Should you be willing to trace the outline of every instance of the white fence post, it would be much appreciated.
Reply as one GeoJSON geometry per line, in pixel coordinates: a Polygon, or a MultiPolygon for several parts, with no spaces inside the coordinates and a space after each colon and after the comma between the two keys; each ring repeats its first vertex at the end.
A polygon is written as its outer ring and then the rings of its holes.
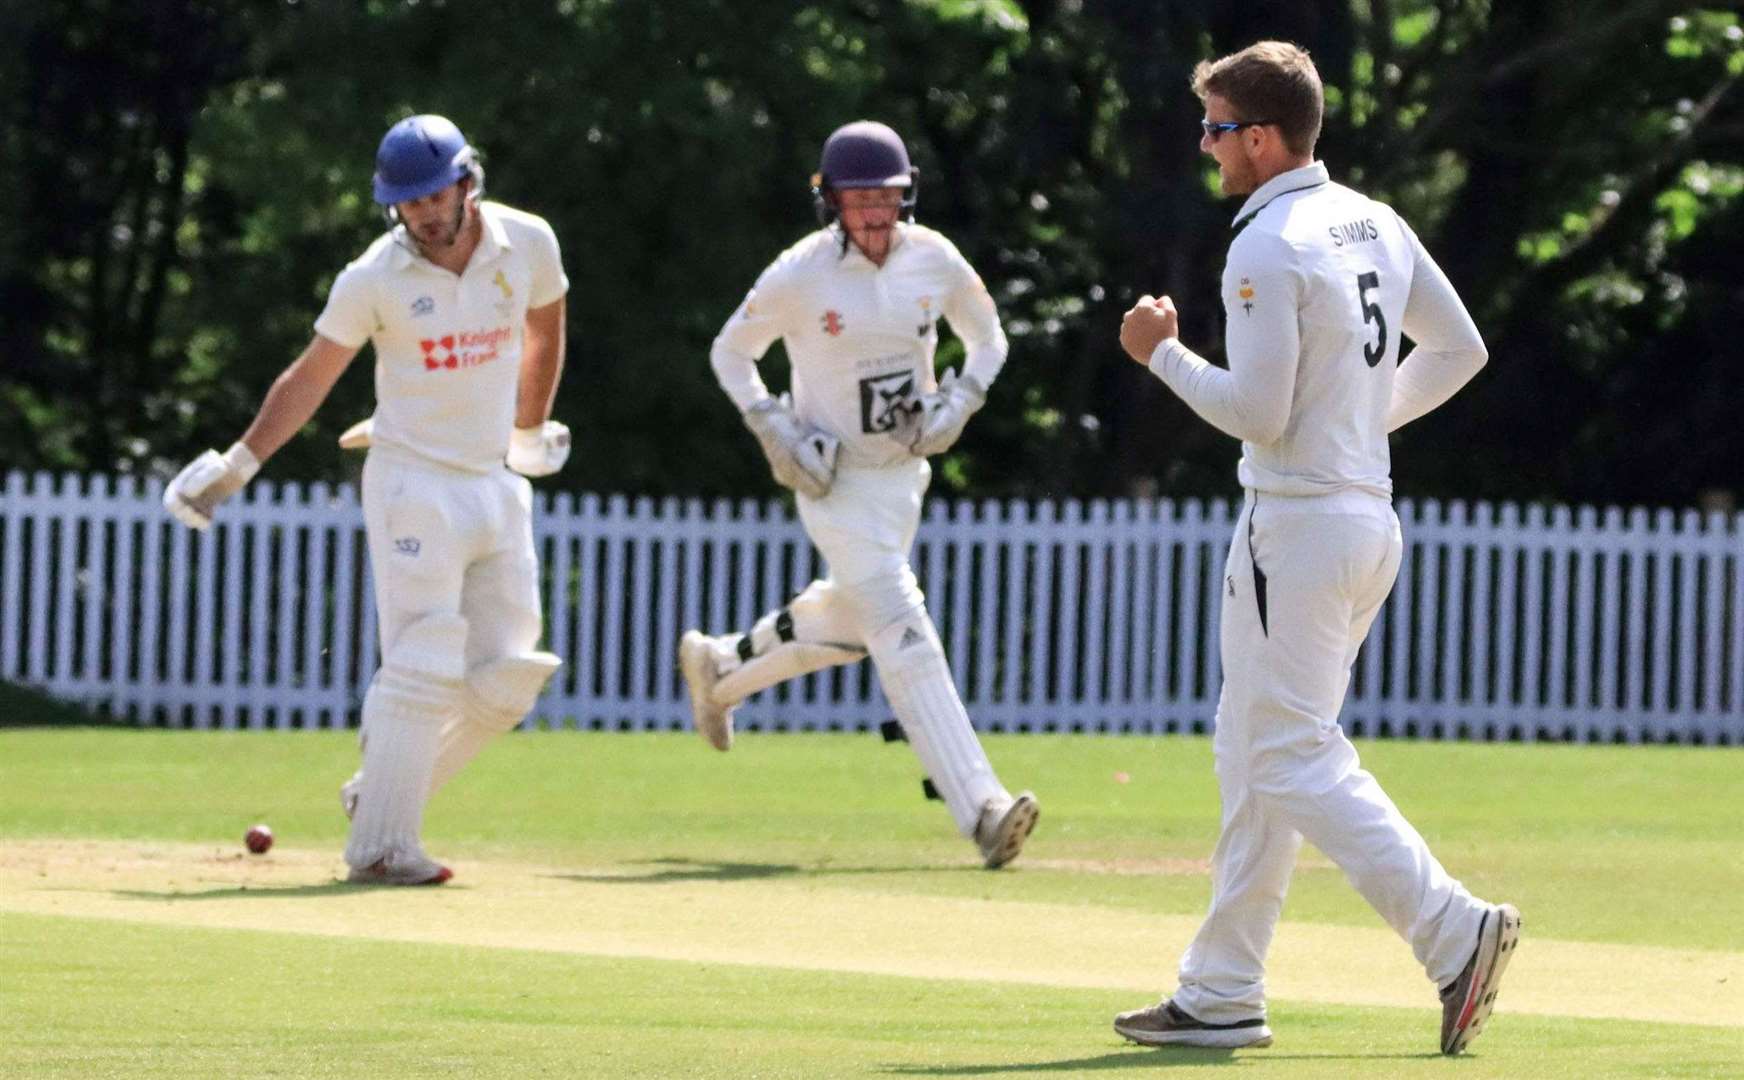
{"type": "MultiPolygon", "coordinates": [[[[1399,502],[1407,546],[1397,585],[1358,657],[1345,722],[1363,732],[1458,737],[1744,742],[1744,516],[1712,513],[1450,503],[1399,502]]],[[[257,483],[206,534],[189,533],[162,514],[158,482],[11,472],[0,488],[0,678],[29,682],[147,724],[265,728],[346,726],[376,666],[375,615],[355,488],[257,483]]],[[[1218,693],[1221,565],[1233,522],[1228,503],[1165,500],[1030,502],[934,502],[923,516],[915,561],[968,708],[978,727],[1005,730],[1161,731],[1209,727],[1218,693]]],[[[535,532],[543,561],[549,647],[566,662],[527,724],[659,730],[688,723],[688,707],[676,667],[677,634],[694,625],[713,633],[744,630],[822,571],[817,557],[782,503],[556,495],[541,501],[535,532]]],[[[865,729],[889,714],[865,664],[823,671],[747,701],[740,718],[751,728],[865,729]]]]}

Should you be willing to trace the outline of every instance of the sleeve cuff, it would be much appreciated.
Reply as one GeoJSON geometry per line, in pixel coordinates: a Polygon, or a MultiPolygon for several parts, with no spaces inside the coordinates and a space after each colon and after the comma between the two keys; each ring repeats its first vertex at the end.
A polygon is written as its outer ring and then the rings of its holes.
{"type": "Polygon", "coordinates": [[[1170,337],[1162,340],[1153,351],[1147,366],[1155,376],[1167,382],[1168,378],[1167,370],[1170,365],[1172,355],[1175,350],[1186,351],[1177,337],[1170,337]]]}

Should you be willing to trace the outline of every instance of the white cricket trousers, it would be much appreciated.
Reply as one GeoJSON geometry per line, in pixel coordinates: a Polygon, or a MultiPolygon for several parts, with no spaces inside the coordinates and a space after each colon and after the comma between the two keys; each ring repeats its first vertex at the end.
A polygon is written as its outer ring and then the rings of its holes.
{"type": "Polygon", "coordinates": [[[1339,866],[1356,889],[1407,942],[1437,987],[1452,982],[1471,955],[1484,906],[1446,872],[1373,777],[1360,766],[1355,749],[1337,723],[1357,651],[1395,580],[1403,551],[1399,524],[1388,500],[1354,490],[1310,498],[1249,492],[1229,550],[1222,592],[1221,651],[1224,674],[1213,744],[1222,805],[1221,833],[1212,859],[1212,898],[1208,914],[1181,960],[1175,1004],[1201,1021],[1223,1024],[1265,1016],[1264,963],[1303,837],[1339,866]]]}
{"type": "Polygon", "coordinates": [[[458,614],[467,620],[465,660],[468,671],[483,662],[528,653],[536,648],[542,629],[537,563],[531,528],[531,486],[526,479],[503,468],[480,475],[439,466],[392,447],[372,447],[363,470],[362,496],[383,656],[405,627],[432,614],[458,614]]]}
{"type": "Polygon", "coordinates": [[[963,706],[909,559],[931,470],[924,458],[880,468],[840,468],[828,495],[820,501],[801,496],[797,505],[804,528],[826,561],[828,578],[813,585],[814,594],[831,598],[818,624],[837,639],[862,642],[868,649],[888,701],[962,836],[973,836],[984,805],[1010,797],[997,778],[963,706]]]}

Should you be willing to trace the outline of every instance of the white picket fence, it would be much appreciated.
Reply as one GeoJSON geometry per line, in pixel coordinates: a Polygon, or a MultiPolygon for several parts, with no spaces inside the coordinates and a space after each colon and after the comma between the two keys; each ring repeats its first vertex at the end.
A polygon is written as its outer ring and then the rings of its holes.
{"type": "MultiPolygon", "coordinates": [[[[1435,737],[1744,743],[1744,515],[1400,502],[1408,548],[1398,584],[1358,660],[1343,723],[1354,733],[1435,737]]],[[[351,724],[377,660],[376,634],[357,494],[351,486],[256,483],[203,535],[178,526],[161,511],[157,482],[11,472],[0,505],[0,675],[151,725],[234,728],[337,727],[351,724]]],[[[930,501],[914,560],[976,726],[1003,731],[1159,732],[1209,729],[1218,689],[1217,600],[1234,507],[1221,501],[955,502],[930,501]]],[[[689,723],[674,650],[684,628],[742,629],[820,573],[815,553],[780,502],[557,496],[537,507],[550,648],[567,661],[530,722],[601,729],[672,729],[689,723]]],[[[752,729],[864,730],[889,716],[866,663],[807,677],[743,705],[739,721],[752,729]]]]}

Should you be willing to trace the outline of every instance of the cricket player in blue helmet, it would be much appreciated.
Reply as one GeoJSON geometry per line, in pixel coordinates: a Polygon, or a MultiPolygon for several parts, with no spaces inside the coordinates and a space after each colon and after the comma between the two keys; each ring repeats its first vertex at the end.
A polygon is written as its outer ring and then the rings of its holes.
{"type": "Polygon", "coordinates": [[[337,276],[309,347],[276,379],[248,430],[224,455],[209,449],[175,477],[164,493],[165,506],[195,529],[210,527],[221,503],[241,489],[266,460],[306,424],[365,343],[374,345],[376,402],[374,415],[341,438],[342,447],[369,448],[362,475],[362,498],[383,659],[362,705],[363,764],[340,793],[351,827],[345,854],[352,882],[395,885],[441,884],[452,874],[421,847],[422,814],[427,798],[495,736],[520,724],[561,662],[537,647],[543,624],[531,524],[532,496],[526,477],[553,474],[569,457],[570,431],[549,417],[564,354],[566,278],[555,233],[541,217],[482,199],[483,173],[474,150],[452,121],[422,114],[395,123],[381,141],[371,188],[389,229],[337,276]]]}

